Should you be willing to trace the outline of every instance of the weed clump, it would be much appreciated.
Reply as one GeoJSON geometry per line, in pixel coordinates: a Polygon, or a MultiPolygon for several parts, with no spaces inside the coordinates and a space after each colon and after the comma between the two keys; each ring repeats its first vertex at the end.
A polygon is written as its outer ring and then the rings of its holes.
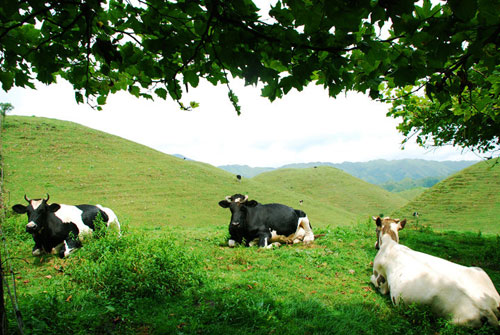
{"type": "Polygon", "coordinates": [[[146,298],[159,299],[174,295],[194,287],[198,287],[203,283],[204,277],[200,264],[195,255],[185,253],[180,246],[175,243],[171,236],[160,236],[153,238],[138,234],[131,235],[127,234],[121,237],[116,234],[108,234],[86,244],[84,248],[80,250],[66,270],[70,274],[73,281],[99,294],[101,298],[114,300],[125,305],[137,298],[146,298]]]}

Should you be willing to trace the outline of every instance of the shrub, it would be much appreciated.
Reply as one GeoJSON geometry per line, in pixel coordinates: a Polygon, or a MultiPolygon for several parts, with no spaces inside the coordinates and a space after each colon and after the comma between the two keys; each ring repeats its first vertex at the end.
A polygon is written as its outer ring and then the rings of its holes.
{"type": "Polygon", "coordinates": [[[121,238],[115,234],[108,234],[97,239],[93,239],[74,255],[75,259],[70,262],[66,270],[71,276],[72,280],[101,296],[101,298],[109,299],[128,305],[131,300],[142,298],[161,298],[174,295],[192,287],[196,287],[202,284],[204,276],[196,256],[184,253],[181,247],[174,242],[171,236],[161,236],[153,238],[137,234],[132,235],[124,234],[121,238]]]}

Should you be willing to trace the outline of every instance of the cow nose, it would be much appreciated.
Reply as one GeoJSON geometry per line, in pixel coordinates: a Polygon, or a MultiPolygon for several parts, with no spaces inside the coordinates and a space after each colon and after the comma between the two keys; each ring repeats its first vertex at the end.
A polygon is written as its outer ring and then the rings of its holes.
{"type": "Polygon", "coordinates": [[[29,232],[35,230],[37,228],[37,224],[33,222],[29,222],[26,226],[26,231],[29,232]]]}

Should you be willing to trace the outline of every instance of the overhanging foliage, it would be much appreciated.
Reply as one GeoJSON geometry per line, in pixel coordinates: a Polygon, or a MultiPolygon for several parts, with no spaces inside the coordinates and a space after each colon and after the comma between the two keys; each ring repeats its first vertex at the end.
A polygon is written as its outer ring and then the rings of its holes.
{"type": "Polygon", "coordinates": [[[185,105],[181,102],[183,91],[197,87],[201,77],[216,85],[227,85],[229,98],[239,114],[240,108],[236,94],[230,89],[231,77],[242,78],[247,85],[263,84],[262,95],[272,100],[283,97],[293,88],[300,91],[311,82],[324,86],[332,97],[344,91],[353,90],[368,93],[372,98],[393,101],[389,116],[402,118],[399,130],[408,137],[415,135],[420,144],[452,144],[484,151],[496,148],[499,144],[500,124],[499,100],[500,88],[500,0],[451,0],[444,2],[401,0],[276,0],[269,12],[270,20],[263,20],[256,5],[250,0],[183,0],[175,1],[153,0],[96,0],[28,1],[4,0],[0,10],[0,81],[5,92],[15,86],[33,86],[36,80],[51,85],[59,75],[74,85],[76,101],[104,105],[109,94],[124,90],[138,97],[165,99],[169,96],[186,108],[195,107],[196,103],[185,105]]]}

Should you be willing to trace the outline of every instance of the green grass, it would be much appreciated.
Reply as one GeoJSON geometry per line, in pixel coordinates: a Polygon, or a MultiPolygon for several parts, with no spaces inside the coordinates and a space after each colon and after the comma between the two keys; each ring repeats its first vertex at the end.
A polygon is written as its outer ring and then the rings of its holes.
{"type": "Polygon", "coordinates": [[[394,216],[406,217],[416,224],[416,220],[412,217],[412,213],[416,211],[420,213],[417,224],[430,226],[436,230],[449,230],[479,232],[491,234],[500,234],[500,223],[499,219],[500,207],[500,166],[495,159],[478,163],[455,174],[429,189],[403,207],[394,212],[394,216]]]}
{"type": "Polygon", "coordinates": [[[395,194],[356,178],[336,168],[325,166],[319,166],[315,168],[295,169],[281,169],[264,173],[252,178],[265,184],[281,185],[292,192],[297,192],[316,199],[314,205],[325,204],[346,209],[351,212],[360,214],[366,217],[380,213],[386,213],[402,206],[407,202],[407,200],[395,194]]]}
{"type": "MultiPolygon", "coordinates": [[[[86,241],[83,247],[68,258],[60,259],[50,255],[31,257],[32,238],[24,232],[26,217],[13,214],[9,209],[2,228],[11,258],[3,260],[7,270],[11,264],[15,272],[19,303],[28,334],[62,333],[67,334],[220,334],[225,333],[258,334],[376,334],[384,333],[421,334],[493,334],[494,330],[485,327],[477,331],[454,327],[419,307],[394,307],[388,297],[375,292],[369,281],[374,257],[375,225],[365,216],[396,210],[389,197],[332,169],[311,169],[289,179],[244,179],[240,184],[233,175],[206,164],[181,160],[128,141],[70,123],[38,118],[8,117],[2,137],[7,206],[23,201],[24,192],[31,197],[39,197],[49,192],[52,200],[67,203],[100,203],[115,210],[125,229],[121,239],[114,234],[86,241]],[[229,212],[219,207],[217,202],[232,193],[245,193],[262,202],[279,202],[295,206],[301,198],[317,234],[325,234],[310,246],[296,245],[270,250],[240,247],[231,249],[226,246],[229,212]]],[[[409,223],[401,233],[401,244],[467,265],[483,267],[498,288],[500,284],[500,242],[496,237],[474,233],[453,233],[437,232],[421,224],[409,223]]],[[[15,318],[9,313],[9,331],[15,333],[15,318]]]]}
{"type": "MultiPolygon", "coordinates": [[[[264,250],[256,248],[227,248],[225,226],[208,230],[205,238],[197,238],[170,228],[164,233],[155,237],[127,230],[121,239],[112,235],[96,240],[88,240],[83,247],[70,257],[62,260],[52,256],[30,257],[31,242],[22,232],[23,220],[17,216],[10,216],[5,224],[9,248],[16,258],[9,261],[15,266],[20,306],[28,333],[115,334],[207,334],[231,332],[258,334],[305,334],[402,333],[407,334],[462,333],[495,333],[487,327],[475,332],[451,326],[444,321],[428,315],[423,309],[393,307],[388,297],[379,295],[370,284],[371,264],[376,252],[373,246],[375,240],[373,222],[359,222],[349,227],[330,227],[317,231],[325,235],[310,246],[286,246],[273,250],[264,250]]],[[[466,265],[481,265],[490,275],[495,283],[500,283],[499,242],[492,238],[455,234],[451,235],[409,228],[401,233],[403,243],[466,265]],[[459,246],[467,240],[471,254],[466,257],[460,252],[459,246]]],[[[15,320],[10,316],[11,331],[15,320]]]]}
{"type": "Polygon", "coordinates": [[[419,188],[414,188],[403,191],[398,192],[395,194],[397,194],[403,198],[409,200],[407,201],[413,200],[419,196],[428,189],[423,187],[417,187],[419,188]]]}

